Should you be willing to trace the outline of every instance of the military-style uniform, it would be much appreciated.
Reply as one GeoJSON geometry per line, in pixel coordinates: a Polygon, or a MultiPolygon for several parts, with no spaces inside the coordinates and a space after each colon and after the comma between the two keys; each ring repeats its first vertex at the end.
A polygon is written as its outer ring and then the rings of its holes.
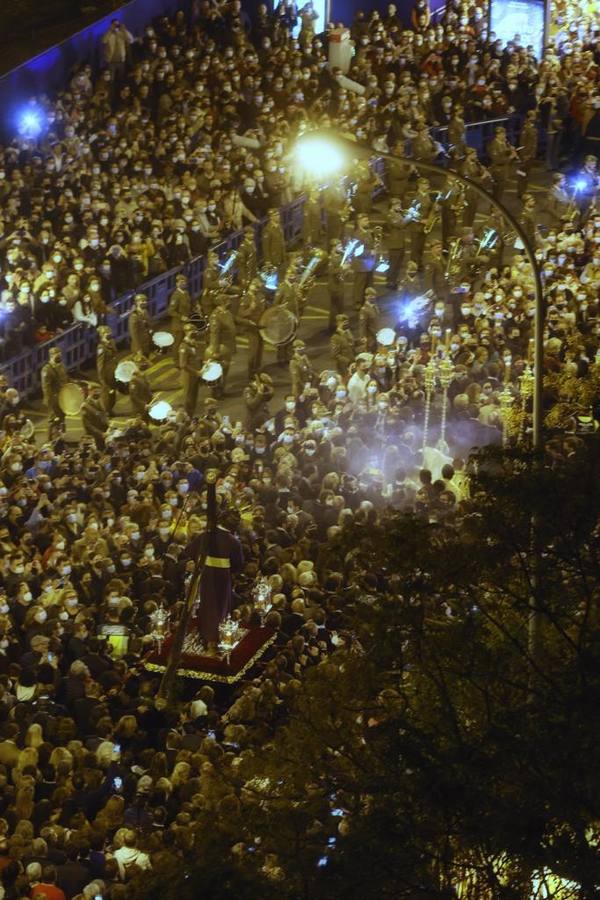
{"type": "Polygon", "coordinates": [[[322,210],[320,199],[318,196],[309,196],[304,205],[302,225],[302,238],[306,245],[318,245],[321,241],[323,227],[321,218],[322,210]]]}
{"type": "Polygon", "coordinates": [[[328,288],[330,301],[329,312],[329,330],[333,331],[335,327],[336,316],[344,313],[345,275],[345,271],[341,264],[341,257],[337,252],[333,251],[330,255],[329,259],[328,274],[328,288]]]}
{"type": "Polygon", "coordinates": [[[330,339],[330,345],[332,356],[336,361],[337,369],[340,375],[345,376],[351,363],[354,361],[356,354],[354,338],[349,328],[344,326],[339,326],[330,339]]]}
{"type": "Polygon", "coordinates": [[[200,382],[201,350],[192,334],[186,334],[180,345],[178,353],[178,361],[181,374],[181,381],[183,392],[183,403],[186,413],[191,417],[195,415],[200,382]]]}
{"type": "Polygon", "coordinates": [[[463,212],[468,203],[465,198],[463,190],[456,186],[451,192],[449,196],[446,195],[440,202],[441,218],[441,228],[443,249],[447,251],[451,239],[456,236],[458,228],[462,218],[463,212]]]}
{"type": "Polygon", "coordinates": [[[520,135],[520,142],[519,161],[517,169],[517,194],[522,197],[527,188],[530,172],[537,157],[538,145],[538,129],[534,118],[528,116],[522,128],[520,135]]]}
{"type": "Polygon", "coordinates": [[[141,309],[137,306],[131,311],[128,324],[131,348],[132,354],[136,357],[149,357],[151,350],[151,323],[149,314],[146,309],[141,309]]]}
{"type": "Polygon", "coordinates": [[[397,287],[405,254],[407,229],[404,214],[401,209],[392,207],[389,211],[387,217],[387,226],[384,230],[385,240],[387,248],[390,266],[387,277],[387,285],[392,289],[397,287]]]}
{"type": "Polygon", "coordinates": [[[430,196],[429,188],[425,189],[418,189],[411,204],[418,207],[418,217],[410,223],[411,237],[411,260],[415,262],[420,269],[423,265],[423,257],[427,235],[425,231],[425,226],[432,209],[433,201],[430,196]]]}
{"type": "MultiPolygon", "coordinates": [[[[471,179],[485,189],[490,189],[490,175],[487,169],[478,159],[475,153],[468,149],[466,157],[459,169],[460,174],[471,179]]],[[[468,189],[466,195],[466,205],[463,213],[462,222],[465,227],[472,227],[477,211],[479,199],[477,194],[472,190],[468,189]]]]}
{"type": "Polygon", "coordinates": [[[179,347],[183,339],[184,327],[184,320],[189,319],[193,309],[193,304],[191,296],[187,289],[180,287],[176,287],[169,299],[168,308],[171,319],[171,331],[174,337],[173,352],[176,360],[178,356],[179,347]]]}
{"type": "Polygon", "coordinates": [[[361,351],[375,352],[377,346],[377,334],[379,327],[380,314],[377,306],[368,295],[359,311],[358,324],[358,331],[361,351]]]}
{"type": "Polygon", "coordinates": [[[359,226],[353,230],[352,237],[356,239],[363,244],[365,249],[361,255],[352,259],[351,266],[354,272],[353,293],[353,305],[356,310],[360,309],[363,301],[366,289],[370,286],[373,278],[373,271],[375,263],[375,257],[371,248],[373,244],[373,234],[370,229],[359,224],[359,226]]]}
{"type": "Polygon", "coordinates": [[[366,167],[366,171],[362,172],[357,181],[355,191],[353,202],[354,209],[357,214],[369,214],[373,206],[373,194],[379,182],[370,169],[370,167],[366,167]]]}
{"type": "Polygon", "coordinates": [[[439,151],[435,141],[430,136],[427,129],[421,129],[412,141],[412,156],[415,160],[433,164],[437,156],[439,151]]]}
{"type": "Polygon", "coordinates": [[[216,255],[209,253],[207,264],[203,272],[201,302],[202,308],[207,316],[213,311],[216,301],[221,273],[216,255]]]}
{"type": "Polygon", "coordinates": [[[238,321],[244,329],[248,339],[248,379],[251,380],[254,375],[261,370],[264,346],[264,341],[259,329],[259,323],[266,306],[264,298],[258,290],[249,289],[243,297],[238,313],[238,321]]]}
{"type": "Polygon", "coordinates": [[[247,412],[245,422],[245,426],[249,431],[253,431],[263,426],[270,417],[270,413],[268,405],[273,395],[273,389],[266,383],[257,384],[253,382],[244,389],[243,397],[247,412]]]}
{"type": "Polygon", "coordinates": [[[151,402],[153,394],[150,384],[146,376],[138,369],[133,375],[129,384],[129,395],[134,412],[145,420],[148,418],[146,406],[151,402]]]}
{"type": "Polygon", "coordinates": [[[410,176],[410,165],[396,161],[392,162],[390,161],[388,167],[388,188],[391,196],[402,201],[406,193],[410,176]]]}
{"type": "MultiPolygon", "coordinates": [[[[295,318],[299,324],[301,314],[300,305],[300,293],[298,287],[287,278],[279,285],[275,295],[274,304],[277,306],[284,306],[295,318]]],[[[284,365],[290,361],[292,354],[292,346],[294,338],[293,335],[287,343],[282,343],[277,345],[277,362],[284,365]]]]}
{"type": "Polygon", "coordinates": [[[104,409],[109,416],[114,408],[116,400],[116,386],[115,371],[117,363],[117,351],[116,344],[112,336],[107,334],[102,336],[97,347],[96,356],[96,363],[98,378],[100,384],[102,403],[104,409]]]}
{"type": "Polygon", "coordinates": [[[279,214],[269,219],[262,232],[262,251],[264,264],[271,266],[277,270],[281,279],[285,271],[286,257],[286,245],[284,232],[279,220],[279,214]]]}
{"type": "Polygon", "coordinates": [[[246,234],[239,248],[236,262],[239,282],[244,287],[249,284],[257,276],[258,268],[256,246],[253,232],[246,234]]]}
{"type": "Polygon", "coordinates": [[[86,434],[91,435],[95,439],[97,447],[100,449],[104,448],[106,432],[109,424],[109,418],[107,413],[103,407],[100,399],[97,400],[89,395],[84,401],[81,408],[80,415],[83,428],[86,434]]]}
{"type": "Polygon", "coordinates": [[[537,222],[539,217],[536,212],[535,204],[535,200],[531,200],[525,203],[523,209],[518,217],[518,221],[525,232],[532,246],[536,248],[540,242],[537,222]]]}
{"type": "Polygon", "coordinates": [[[327,239],[329,246],[333,240],[338,241],[341,237],[343,224],[344,212],[347,200],[342,188],[335,183],[328,186],[323,192],[323,205],[326,215],[326,227],[327,239]]]}
{"type": "Polygon", "coordinates": [[[62,432],[64,428],[65,415],[59,405],[59,397],[60,389],[68,382],[68,374],[66,369],[60,358],[53,359],[52,350],[50,360],[42,369],[41,378],[41,383],[44,401],[48,409],[49,417],[49,437],[54,433],[54,428],[57,424],[62,432]]]}
{"type": "Polygon", "coordinates": [[[455,113],[452,117],[448,125],[448,140],[453,149],[454,157],[459,159],[464,157],[466,153],[466,133],[465,122],[461,115],[455,113]]]}
{"type": "Polygon", "coordinates": [[[506,140],[504,136],[498,134],[487,144],[487,152],[490,159],[490,171],[494,180],[493,195],[497,200],[501,201],[506,187],[507,182],[510,176],[512,163],[514,159],[514,149],[506,140]]]}
{"type": "Polygon", "coordinates": [[[289,370],[291,378],[291,393],[297,398],[302,394],[306,384],[312,382],[313,376],[313,371],[307,356],[303,350],[301,351],[295,351],[293,356],[289,364],[289,370]]]}

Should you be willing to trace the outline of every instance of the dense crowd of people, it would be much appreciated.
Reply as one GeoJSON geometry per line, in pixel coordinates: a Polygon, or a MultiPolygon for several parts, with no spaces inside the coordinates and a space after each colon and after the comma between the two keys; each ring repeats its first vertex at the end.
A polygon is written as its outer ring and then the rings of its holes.
{"type": "MultiPolygon", "coordinates": [[[[380,151],[401,150],[426,163],[444,155],[427,128],[448,126],[450,165],[503,197],[515,183],[522,205],[517,214],[542,268],[547,307],[544,366],[550,372],[586,379],[599,347],[600,219],[598,212],[598,25],[582,15],[574,32],[539,62],[516,39],[505,48],[487,32],[484,8],[452,2],[441,23],[432,26],[426,4],[419,0],[408,30],[391,4],[384,13],[359,14],[351,29],[357,47],[347,82],[327,66],[326,37],[311,8],[281,4],[274,14],[262,6],[251,28],[237,0],[220,8],[203,1],[191,22],[181,14],[150,26],[138,40],[115,22],[103,41],[106,65],[96,78],[83,66],[60,97],[35,101],[48,126],[38,138],[22,136],[0,152],[3,356],[7,357],[79,320],[100,331],[98,378],[81,414],[86,434],[76,446],[52,429],[47,443],[36,444],[17,393],[4,379],[0,383],[2,450],[0,466],[0,883],[4,898],[125,898],[132,878],[188,848],[196,809],[218,810],[236,797],[222,792],[222,776],[285,719],[286,703],[307,670],[352,639],[343,629],[347,591],[374,587],[348,583],[348,573],[330,569],[325,548],[348,524],[367,526],[390,504],[451,528],[469,510],[469,452],[478,445],[526,436],[532,324],[535,308],[533,276],[519,242],[494,215],[482,227],[476,213],[489,213],[475,194],[419,177],[410,165],[391,164],[381,178],[365,163],[347,180],[307,193],[301,251],[286,250],[277,209],[307,186],[288,156],[290,141],[309,122],[334,123],[380,151]],[[244,626],[257,622],[251,590],[258,576],[268,579],[273,603],[265,621],[278,637],[252,678],[231,692],[191,687],[176,708],[157,697],[157,676],[144,669],[155,611],[163,604],[177,622],[194,562],[188,546],[206,527],[206,472],[216,468],[220,523],[239,538],[244,562],[234,581],[234,615],[244,626]],[[137,296],[130,332],[138,371],[129,389],[136,416],[113,428],[115,347],[103,321],[114,298],[156,274],[205,252],[227,234],[245,227],[232,278],[224,280],[211,253],[201,298],[191,297],[180,278],[169,308],[185,402],[158,425],[148,418],[149,385],[143,383],[151,329],[143,295],[137,296]],[[245,420],[231,423],[213,389],[198,410],[198,359],[220,362],[225,376],[236,351],[236,330],[244,328],[249,340],[245,420]],[[328,290],[331,364],[317,371],[302,336],[303,312],[315,281],[303,277],[319,246],[316,273],[328,290]],[[298,327],[278,348],[278,362],[289,369],[289,391],[277,409],[271,377],[264,371],[259,322],[269,302],[290,312],[298,327]],[[464,123],[514,113],[524,116],[519,159],[500,129],[487,149],[488,169],[465,144],[464,123]],[[548,132],[548,168],[557,169],[566,137],[582,156],[577,174],[553,173],[551,188],[532,193],[539,124],[548,132]],[[260,262],[278,274],[276,289],[267,291],[260,262]],[[200,335],[191,315],[199,309],[210,321],[200,335]],[[268,217],[257,251],[253,224],[268,217]]],[[[60,420],[56,394],[67,375],[55,351],[43,380],[49,411],[60,420]]],[[[285,875],[264,846],[264,875],[275,880],[285,875]]],[[[589,409],[574,409],[570,430],[577,431],[589,409]]]]}

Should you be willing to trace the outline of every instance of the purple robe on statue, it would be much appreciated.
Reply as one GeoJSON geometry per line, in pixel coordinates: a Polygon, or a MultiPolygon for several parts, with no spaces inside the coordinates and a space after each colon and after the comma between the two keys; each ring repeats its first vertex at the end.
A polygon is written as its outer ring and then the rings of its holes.
{"type": "Polygon", "coordinates": [[[200,601],[195,623],[204,644],[217,644],[219,639],[219,624],[231,613],[232,599],[232,574],[242,570],[244,563],[242,548],[238,539],[222,527],[217,527],[213,534],[202,534],[191,543],[190,550],[195,557],[200,553],[204,540],[208,537],[209,545],[199,591],[200,601]]]}

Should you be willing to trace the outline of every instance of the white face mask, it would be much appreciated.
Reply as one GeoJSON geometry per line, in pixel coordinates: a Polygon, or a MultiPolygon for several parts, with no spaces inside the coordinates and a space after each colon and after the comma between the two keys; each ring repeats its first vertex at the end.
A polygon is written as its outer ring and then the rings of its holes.
{"type": "Polygon", "coordinates": [[[22,599],[26,601],[26,602],[30,602],[32,599],[32,593],[29,591],[22,594],[22,599]]]}
{"type": "Polygon", "coordinates": [[[47,614],[45,610],[42,610],[35,615],[35,619],[39,624],[43,624],[47,619],[47,614]]]}

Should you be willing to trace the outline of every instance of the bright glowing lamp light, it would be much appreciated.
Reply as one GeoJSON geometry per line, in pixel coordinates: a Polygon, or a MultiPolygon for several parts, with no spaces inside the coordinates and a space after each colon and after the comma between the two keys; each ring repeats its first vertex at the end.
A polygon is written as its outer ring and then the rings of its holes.
{"type": "Polygon", "coordinates": [[[40,110],[35,108],[30,108],[21,112],[18,121],[18,129],[20,134],[24,137],[30,139],[36,139],[42,132],[44,123],[42,114],[40,110]]]}
{"type": "Polygon", "coordinates": [[[377,339],[378,343],[382,346],[390,346],[395,342],[396,336],[394,329],[390,328],[382,328],[377,334],[377,339]]]}
{"type": "Polygon", "coordinates": [[[588,186],[587,179],[581,176],[576,178],[573,184],[574,191],[577,193],[585,190],[588,186]]]}
{"type": "Polygon", "coordinates": [[[319,136],[308,133],[302,136],[298,141],[295,148],[295,158],[298,165],[307,174],[319,180],[323,180],[340,172],[345,165],[345,157],[339,148],[331,141],[319,136]]]}

